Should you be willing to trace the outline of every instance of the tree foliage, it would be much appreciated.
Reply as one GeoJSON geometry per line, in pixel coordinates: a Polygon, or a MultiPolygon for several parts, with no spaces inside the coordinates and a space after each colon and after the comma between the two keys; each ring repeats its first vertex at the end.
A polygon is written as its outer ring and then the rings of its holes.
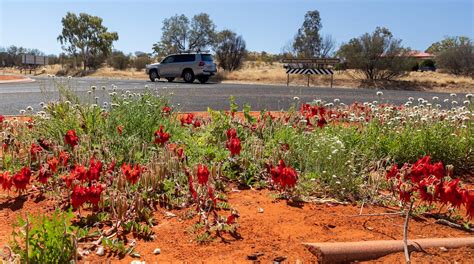
{"type": "Polygon", "coordinates": [[[115,32],[109,32],[107,27],[102,25],[102,18],[84,13],[80,13],[78,17],[75,13],[68,12],[66,16],[62,18],[63,29],[61,35],[59,35],[57,39],[61,43],[63,50],[64,50],[74,56],[80,56],[82,59],[84,69],[97,66],[96,58],[101,56],[106,56],[110,54],[114,41],[118,40],[118,34],[115,32]]]}
{"type": "Polygon", "coordinates": [[[37,56],[44,56],[45,54],[41,51],[37,49],[30,49],[22,47],[18,47],[13,45],[6,48],[0,48],[0,66],[10,67],[19,66],[21,65],[22,61],[22,54],[31,54],[37,56]]]}
{"type": "Polygon", "coordinates": [[[454,48],[460,46],[467,45],[471,43],[472,45],[472,42],[470,38],[465,36],[452,36],[454,37],[447,36],[442,40],[434,43],[430,45],[430,47],[425,51],[433,54],[437,54],[447,50],[451,48],[454,48]]]}
{"type": "Polygon", "coordinates": [[[301,27],[299,28],[292,45],[295,52],[299,57],[319,57],[321,53],[321,46],[322,38],[319,32],[321,30],[322,26],[320,15],[318,10],[313,11],[309,11],[305,14],[304,21],[301,27]]]}
{"type": "Polygon", "coordinates": [[[450,42],[449,41],[450,45],[444,45],[440,52],[438,53],[436,58],[438,67],[447,70],[452,73],[457,75],[461,75],[474,76],[474,43],[468,38],[458,37],[460,38],[451,38],[451,40],[456,39],[459,41],[450,42]]]}
{"type": "Polygon", "coordinates": [[[366,79],[375,80],[389,80],[402,75],[410,68],[410,59],[408,56],[409,49],[403,47],[400,39],[394,38],[392,34],[387,28],[377,27],[373,33],[366,33],[359,37],[351,39],[348,43],[342,45],[337,53],[346,61],[347,67],[355,70],[363,75],[366,79]]]}
{"type": "Polygon", "coordinates": [[[223,69],[229,71],[237,70],[242,65],[244,58],[246,54],[246,44],[242,36],[237,36],[236,33],[229,30],[224,30],[218,33],[217,42],[215,49],[215,56],[219,66],[223,69]]]}
{"type": "Polygon", "coordinates": [[[207,13],[201,13],[194,16],[190,21],[184,14],[180,15],[176,15],[163,20],[162,33],[161,41],[153,45],[154,52],[161,56],[165,56],[171,53],[175,53],[180,51],[189,50],[203,50],[213,45],[216,38],[215,25],[207,13]]]}

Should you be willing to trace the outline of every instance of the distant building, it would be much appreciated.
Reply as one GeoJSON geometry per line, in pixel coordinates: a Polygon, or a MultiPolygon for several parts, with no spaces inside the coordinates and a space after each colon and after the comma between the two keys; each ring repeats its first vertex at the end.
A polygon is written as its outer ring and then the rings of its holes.
{"type": "Polygon", "coordinates": [[[417,60],[419,60],[434,59],[435,56],[433,54],[425,52],[417,51],[415,50],[408,53],[408,55],[409,57],[414,58],[417,60]]]}

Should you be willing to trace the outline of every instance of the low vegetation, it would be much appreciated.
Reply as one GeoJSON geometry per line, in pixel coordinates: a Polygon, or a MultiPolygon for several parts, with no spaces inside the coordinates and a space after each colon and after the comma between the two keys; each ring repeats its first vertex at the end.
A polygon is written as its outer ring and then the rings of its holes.
{"type": "Polygon", "coordinates": [[[472,191],[463,189],[459,179],[474,172],[472,124],[472,93],[463,98],[453,95],[450,109],[443,109],[437,99],[411,98],[402,106],[383,104],[383,92],[378,92],[379,101],[345,106],[336,99],[329,101],[300,102],[296,96],[293,107],[284,112],[251,114],[249,105],[238,106],[231,97],[229,111],[209,111],[207,117],[177,113],[164,94],[151,89],[142,94],[122,91],[117,86],[91,87],[86,100],[81,100],[73,93],[68,81],[55,80],[61,100],[44,104],[36,113],[31,105],[21,112],[25,115],[14,119],[0,118],[0,139],[2,143],[0,181],[3,191],[20,200],[26,193],[52,198],[59,209],[52,216],[28,217],[20,221],[15,229],[12,251],[23,259],[42,261],[53,257],[60,262],[74,260],[85,250],[106,251],[119,257],[139,253],[119,238],[127,234],[145,240],[155,239],[152,227],[156,224],[153,215],[157,207],[185,209],[196,223],[189,231],[196,235],[195,241],[204,243],[223,236],[239,237],[238,212],[227,202],[226,193],[232,188],[269,188],[277,198],[299,203],[317,198],[333,198],[337,200],[395,205],[395,200],[379,190],[390,190],[393,185],[404,202],[419,196],[424,200],[441,201],[467,225],[474,214],[472,191]],[[413,178],[420,168],[423,178],[413,178]],[[107,101],[100,102],[98,97],[106,95],[107,101]],[[78,215],[72,219],[70,210],[78,215]],[[393,179],[404,180],[398,185],[393,179]]]}

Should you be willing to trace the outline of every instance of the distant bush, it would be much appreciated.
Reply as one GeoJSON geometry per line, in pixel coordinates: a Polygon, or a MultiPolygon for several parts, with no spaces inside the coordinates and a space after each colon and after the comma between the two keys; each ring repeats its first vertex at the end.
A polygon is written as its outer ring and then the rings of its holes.
{"type": "Polygon", "coordinates": [[[119,70],[123,70],[129,67],[130,63],[130,56],[125,55],[123,52],[119,51],[113,51],[109,59],[109,65],[111,65],[114,69],[119,70]]]}
{"type": "Polygon", "coordinates": [[[334,70],[340,71],[341,70],[346,70],[348,68],[347,63],[343,62],[342,63],[338,63],[334,66],[334,70]]]}
{"type": "Polygon", "coordinates": [[[417,61],[414,59],[410,59],[409,66],[410,64],[411,71],[418,71],[421,66],[422,65],[419,65],[418,61],[417,61]]]}
{"type": "Polygon", "coordinates": [[[133,61],[133,67],[138,71],[139,71],[143,70],[146,66],[146,65],[151,63],[151,59],[147,54],[143,54],[141,55],[136,57],[133,61]]]}
{"type": "Polygon", "coordinates": [[[388,29],[377,27],[375,31],[371,33],[366,33],[359,37],[351,39],[348,43],[342,45],[338,52],[339,56],[346,60],[349,68],[354,69],[362,75],[365,79],[372,80],[391,80],[403,75],[411,69],[410,59],[406,55],[409,51],[401,45],[401,40],[394,38],[392,34],[388,29]]]}
{"type": "Polygon", "coordinates": [[[426,60],[421,61],[419,65],[419,67],[435,67],[435,61],[431,59],[424,59],[426,60]]]}
{"type": "Polygon", "coordinates": [[[474,76],[474,47],[473,42],[470,40],[465,42],[456,44],[455,46],[447,49],[438,54],[437,59],[438,65],[439,67],[447,70],[452,73],[457,75],[461,75],[474,76]]]}

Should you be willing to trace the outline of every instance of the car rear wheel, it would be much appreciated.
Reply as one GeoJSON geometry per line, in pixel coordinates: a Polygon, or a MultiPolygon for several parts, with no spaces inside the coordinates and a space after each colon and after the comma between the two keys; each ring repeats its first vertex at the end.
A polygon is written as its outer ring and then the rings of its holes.
{"type": "Polygon", "coordinates": [[[159,78],[158,74],[156,70],[151,70],[149,73],[149,77],[152,82],[153,82],[157,81],[155,80],[159,78]]]}
{"type": "Polygon", "coordinates": [[[167,81],[169,82],[173,82],[175,78],[173,77],[169,77],[165,79],[169,80],[167,81]]]}
{"type": "Polygon", "coordinates": [[[183,78],[186,83],[192,83],[195,79],[194,72],[193,74],[192,70],[185,70],[183,73],[183,78]]]}
{"type": "Polygon", "coordinates": [[[202,84],[206,83],[209,79],[209,76],[200,76],[202,77],[198,77],[199,82],[202,84]]]}

